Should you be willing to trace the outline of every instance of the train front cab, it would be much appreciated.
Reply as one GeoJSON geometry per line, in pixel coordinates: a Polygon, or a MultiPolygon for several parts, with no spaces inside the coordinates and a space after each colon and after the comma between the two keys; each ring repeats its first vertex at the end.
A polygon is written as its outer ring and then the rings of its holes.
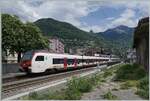
{"type": "Polygon", "coordinates": [[[36,73],[45,72],[46,68],[47,70],[48,65],[50,65],[50,59],[48,62],[48,56],[44,53],[40,54],[42,53],[37,53],[29,51],[30,52],[26,52],[23,56],[20,63],[20,71],[28,73],[36,73]]]}
{"type": "Polygon", "coordinates": [[[32,51],[28,51],[30,52],[26,52],[21,59],[19,69],[21,72],[28,72],[26,73],[31,72],[30,66],[31,68],[32,64],[32,59],[33,55],[34,55],[32,51]]]}

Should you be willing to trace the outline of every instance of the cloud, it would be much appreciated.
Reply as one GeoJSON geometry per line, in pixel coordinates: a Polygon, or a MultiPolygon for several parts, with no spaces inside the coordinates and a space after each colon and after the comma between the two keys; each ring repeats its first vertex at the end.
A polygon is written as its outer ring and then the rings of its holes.
{"type": "Polygon", "coordinates": [[[0,7],[1,13],[5,13],[14,14],[18,16],[24,21],[32,21],[39,18],[40,17],[36,12],[34,9],[31,9],[33,8],[27,5],[25,5],[27,4],[23,2],[25,1],[19,0],[21,1],[14,0],[8,1],[10,0],[2,0],[4,1],[0,1],[0,7]]]}
{"type": "Polygon", "coordinates": [[[148,1],[133,1],[129,2],[121,1],[123,2],[118,2],[114,4],[111,5],[117,7],[118,7],[117,5],[121,6],[125,6],[126,9],[122,12],[118,18],[112,19],[110,17],[111,21],[111,22],[104,27],[110,28],[117,27],[115,26],[121,25],[125,25],[130,27],[134,27],[137,26],[139,19],[143,18],[141,17],[145,17],[149,16],[149,4],[150,2],[148,1]],[[135,9],[136,10],[140,13],[140,16],[136,16],[137,11],[136,13],[135,9]]]}
{"type": "Polygon", "coordinates": [[[135,12],[134,11],[130,9],[126,9],[120,16],[120,17],[116,19],[111,22],[110,26],[124,25],[131,27],[134,27],[136,24],[134,18],[135,20],[135,12]]]}
{"type": "Polygon", "coordinates": [[[113,17],[110,17],[106,18],[106,20],[112,20],[116,18],[113,17]]]}
{"type": "Polygon", "coordinates": [[[138,21],[139,18],[135,18],[135,11],[131,9],[127,9],[129,8],[126,9],[120,14],[118,18],[110,17],[109,17],[105,19],[110,21],[110,22],[106,24],[105,25],[105,26],[98,25],[88,26],[88,24],[83,24],[85,25],[81,27],[83,30],[88,31],[93,30],[95,32],[102,32],[108,29],[108,28],[112,28],[116,27],[120,25],[125,25],[131,27],[135,27],[137,25],[138,21]]]}
{"type": "Polygon", "coordinates": [[[139,1],[141,0],[138,1],[128,2],[126,6],[128,8],[133,9],[137,9],[142,15],[143,16],[149,16],[149,5],[150,1],[147,0],[143,1],[139,1]]]}
{"type": "Polygon", "coordinates": [[[80,17],[86,16],[91,12],[93,12],[99,8],[95,6],[98,4],[93,3],[92,5],[90,2],[86,1],[78,1],[74,2],[65,0],[58,1],[60,0],[44,0],[46,1],[38,0],[18,0],[14,0],[8,1],[10,0],[6,0],[4,1],[0,1],[0,5],[2,13],[6,13],[15,14],[19,16],[22,20],[27,21],[36,21],[37,19],[49,17],[54,18],[58,20],[68,22],[75,25],[76,26],[80,26],[81,24],[81,22],[79,20],[80,17]]]}
{"type": "Polygon", "coordinates": [[[149,4],[148,6],[149,2],[147,1],[127,1],[115,1],[117,2],[111,1],[106,1],[88,0],[90,1],[82,0],[71,1],[69,0],[37,0],[1,0],[0,3],[0,9],[2,13],[6,13],[18,15],[23,21],[36,21],[37,19],[44,18],[49,18],[47,17],[53,18],[60,21],[64,21],[72,24],[83,30],[88,31],[91,29],[95,32],[99,31],[103,31],[107,29],[108,28],[116,26],[120,24],[122,24],[130,26],[135,26],[137,22],[138,18],[135,17],[136,14],[135,9],[136,9],[140,12],[141,16],[140,17],[147,15],[149,15],[149,8],[148,10],[149,4]],[[88,16],[91,12],[94,12],[101,8],[103,6],[110,7],[118,9],[119,7],[123,7],[126,8],[125,11],[122,12],[118,18],[110,17],[103,20],[105,20],[109,21],[109,23],[105,25],[89,25],[88,22],[84,22],[87,24],[85,26],[83,21],[82,23],[80,20],[80,18],[88,16]]]}

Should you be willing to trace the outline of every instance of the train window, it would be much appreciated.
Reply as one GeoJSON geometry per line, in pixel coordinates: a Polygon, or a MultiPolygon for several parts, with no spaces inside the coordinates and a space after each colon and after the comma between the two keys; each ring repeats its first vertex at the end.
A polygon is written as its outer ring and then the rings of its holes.
{"type": "Polygon", "coordinates": [[[74,59],[68,59],[67,63],[70,65],[70,64],[74,64],[74,59]]]}
{"type": "Polygon", "coordinates": [[[79,63],[82,63],[82,59],[79,59],[79,63]]]}
{"type": "Polygon", "coordinates": [[[84,59],[82,61],[84,64],[86,60],[84,59]]]}
{"type": "Polygon", "coordinates": [[[31,60],[33,55],[33,52],[31,51],[27,51],[29,52],[26,52],[23,56],[21,60],[23,61],[24,60],[31,60]]]}
{"type": "Polygon", "coordinates": [[[78,65],[80,62],[79,58],[77,61],[78,65]]]}
{"type": "Polygon", "coordinates": [[[36,61],[44,61],[44,56],[37,56],[35,60],[36,61]]]}
{"type": "Polygon", "coordinates": [[[64,59],[62,59],[54,58],[53,60],[53,64],[63,64],[64,63],[64,59]]]}
{"type": "Polygon", "coordinates": [[[87,62],[85,63],[88,63],[88,59],[84,60],[87,62]]]}

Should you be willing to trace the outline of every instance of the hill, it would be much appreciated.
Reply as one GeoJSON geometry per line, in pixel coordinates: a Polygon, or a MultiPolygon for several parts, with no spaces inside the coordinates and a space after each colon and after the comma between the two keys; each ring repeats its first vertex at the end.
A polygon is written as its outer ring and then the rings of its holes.
{"type": "Polygon", "coordinates": [[[120,26],[110,29],[106,30],[105,32],[101,32],[97,33],[99,35],[105,39],[105,40],[109,41],[110,45],[109,43],[110,46],[108,47],[113,47],[115,51],[116,49],[117,51],[116,50],[116,54],[120,54],[121,55],[120,53],[122,52],[126,52],[127,49],[132,47],[133,40],[133,36],[134,28],[131,28],[126,26],[120,25],[120,26]]]}
{"type": "Polygon", "coordinates": [[[105,40],[100,36],[102,35],[98,35],[94,33],[86,32],[77,28],[74,26],[68,23],[55,20],[51,18],[42,18],[44,19],[40,19],[34,22],[41,30],[44,35],[48,37],[57,37],[61,39],[67,48],[72,48],[76,47],[78,48],[83,47],[81,48],[86,47],[88,46],[89,47],[95,46],[100,47],[104,47],[106,44],[105,40]]]}
{"type": "Polygon", "coordinates": [[[120,25],[122,26],[119,26],[115,28],[106,30],[106,31],[101,33],[100,31],[100,34],[106,39],[112,41],[119,41],[117,42],[123,41],[127,41],[125,40],[133,41],[131,39],[133,38],[133,34],[134,28],[131,28],[126,26],[120,25]]]}
{"type": "Polygon", "coordinates": [[[74,50],[78,49],[89,48],[99,48],[103,47],[106,50],[108,50],[114,54],[116,54],[120,56],[122,56],[122,52],[125,52],[128,48],[132,46],[132,41],[134,28],[130,28],[126,26],[122,26],[122,25],[115,28],[109,29],[104,32],[94,33],[90,32],[86,32],[82,30],[79,29],[71,24],[64,22],[58,21],[51,18],[42,18],[44,19],[40,19],[34,22],[41,30],[44,35],[48,37],[56,37],[60,38],[65,45],[65,52],[68,52],[70,48],[74,50]]]}

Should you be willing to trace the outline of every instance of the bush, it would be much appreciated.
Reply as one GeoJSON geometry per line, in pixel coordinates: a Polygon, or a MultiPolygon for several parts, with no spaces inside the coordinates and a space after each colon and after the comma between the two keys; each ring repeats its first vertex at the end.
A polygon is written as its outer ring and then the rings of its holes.
{"type": "Polygon", "coordinates": [[[87,92],[88,92],[93,89],[91,88],[96,85],[103,80],[101,78],[104,76],[101,74],[96,74],[90,77],[85,77],[87,78],[82,77],[80,78],[74,77],[70,80],[67,83],[67,88],[62,91],[57,92],[59,91],[57,91],[52,93],[53,92],[49,92],[45,94],[41,94],[41,95],[36,93],[36,92],[29,94],[28,98],[24,98],[26,99],[37,100],[41,100],[45,99],[47,100],[51,99],[56,100],[79,100],[81,97],[82,93],[87,92]]]}
{"type": "Polygon", "coordinates": [[[89,79],[81,78],[80,77],[79,82],[78,88],[80,92],[89,92],[92,88],[92,84],[90,80],[92,79],[87,78],[89,79]]]}
{"type": "Polygon", "coordinates": [[[121,85],[121,88],[124,89],[128,89],[130,87],[137,87],[137,92],[135,93],[146,99],[149,99],[149,81],[147,73],[144,69],[144,68],[139,65],[135,64],[127,64],[122,66],[116,71],[116,75],[115,80],[122,81],[127,81],[121,85]]]}
{"type": "Polygon", "coordinates": [[[74,77],[69,81],[67,83],[67,88],[65,92],[65,99],[70,100],[77,100],[81,98],[81,92],[78,90],[79,86],[79,79],[75,77],[74,77]]]}
{"type": "Polygon", "coordinates": [[[137,89],[137,94],[146,99],[149,99],[149,79],[148,75],[146,76],[142,79],[141,79],[139,84],[137,85],[138,91],[137,89]]]}
{"type": "Polygon", "coordinates": [[[104,99],[112,100],[116,100],[117,98],[117,96],[113,95],[110,91],[105,94],[103,96],[104,99]]]}
{"type": "Polygon", "coordinates": [[[146,72],[143,70],[145,69],[140,66],[136,64],[130,65],[132,64],[126,64],[122,66],[116,71],[116,75],[115,80],[138,80],[142,78],[146,75],[146,72]]]}
{"type": "Polygon", "coordinates": [[[37,92],[31,92],[33,93],[29,93],[28,97],[30,100],[34,99],[32,100],[37,99],[38,99],[38,95],[37,92]]]}
{"type": "Polygon", "coordinates": [[[81,98],[81,94],[84,92],[87,92],[91,90],[92,88],[92,84],[90,83],[90,79],[88,78],[79,78],[73,77],[73,79],[69,81],[68,80],[67,87],[69,88],[67,88],[65,93],[66,95],[65,99],[70,100],[77,100],[81,98]]]}
{"type": "Polygon", "coordinates": [[[103,77],[105,78],[112,75],[113,74],[112,71],[108,71],[110,70],[106,71],[105,70],[103,77]]]}
{"type": "Polygon", "coordinates": [[[49,91],[46,95],[45,93],[45,97],[43,93],[43,96],[41,100],[51,100],[49,99],[54,100],[64,100],[65,98],[65,90],[61,91],[57,91],[53,92],[49,91]]]}
{"type": "Polygon", "coordinates": [[[101,82],[102,82],[103,78],[101,77],[104,75],[100,74],[96,74],[92,76],[89,81],[90,81],[90,85],[91,84],[94,86],[101,82]]]}
{"type": "Polygon", "coordinates": [[[61,100],[65,99],[64,94],[63,92],[56,92],[58,91],[51,93],[51,92],[44,94],[39,94],[36,92],[31,93],[27,96],[29,97],[24,97],[23,100],[28,100],[26,99],[31,100],[47,100],[52,99],[57,100],[61,100]]]}
{"type": "Polygon", "coordinates": [[[74,78],[69,82],[68,83],[68,89],[69,89],[71,90],[76,89],[81,92],[87,92],[91,90],[92,89],[92,85],[89,78],[74,78]]]}
{"type": "Polygon", "coordinates": [[[66,89],[65,96],[65,100],[79,100],[81,97],[81,92],[76,89],[68,89],[70,88],[66,89]]]}
{"type": "Polygon", "coordinates": [[[66,95],[65,99],[70,100],[77,100],[81,98],[82,93],[91,91],[93,86],[97,85],[97,82],[98,84],[101,80],[102,75],[101,74],[97,74],[93,76],[88,78],[85,78],[81,77],[83,78],[78,78],[74,77],[69,81],[67,83],[67,88],[65,93],[66,95]]]}

